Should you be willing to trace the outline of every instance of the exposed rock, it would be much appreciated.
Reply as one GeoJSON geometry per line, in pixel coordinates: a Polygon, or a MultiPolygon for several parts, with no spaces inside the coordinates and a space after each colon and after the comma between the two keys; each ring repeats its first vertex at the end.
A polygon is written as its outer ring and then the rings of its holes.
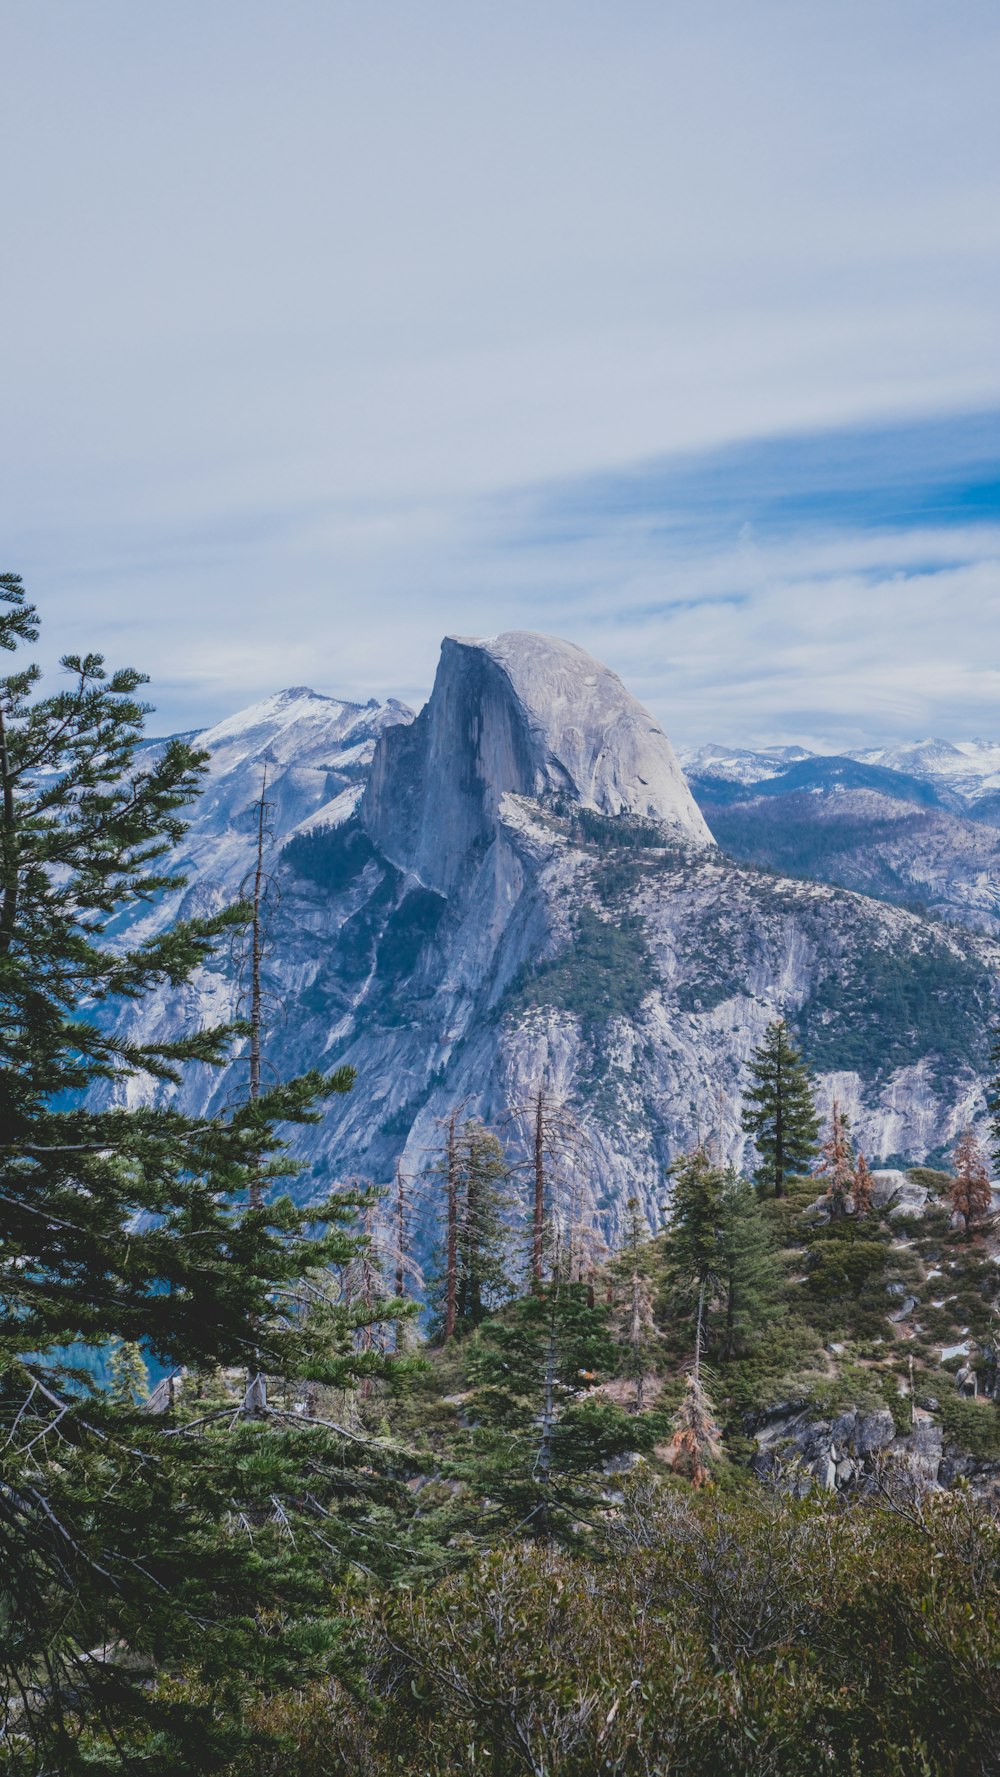
{"type": "Polygon", "coordinates": [[[830,1419],[811,1419],[807,1408],[790,1414],[772,1411],[757,1431],[758,1451],[750,1466],[760,1479],[784,1477],[790,1471],[799,1490],[814,1482],[832,1491],[852,1484],[865,1473],[871,1456],[892,1444],[896,1434],[893,1419],[887,1408],[861,1412],[852,1408],[830,1419]]]}
{"type": "Polygon", "coordinates": [[[462,876],[470,851],[495,842],[503,798],[509,794],[535,799],[567,798],[573,803],[613,817],[622,814],[651,818],[691,844],[714,844],[664,733],[612,672],[569,643],[521,631],[481,641],[446,638],[431,698],[412,726],[385,729],[359,811],[364,829],[388,860],[444,893],[462,876]]]}
{"type": "Polygon", "coordinates": [[[831,1491],[870,1489],[881,1475],[881,1464],[897,1465],[927,1488],[950,1488],[963,1481],[983,1497],[1000,1498],[1000,1460],[978,1458],[945,1443],[944,1431],[925,1408],[914,1408],[912,1429],[898,1434],[888,1407],[865,1411],[852,1408],[831,1418],[812,1417],[808,1406],[786,1402],[757,1418],[755,1432],[758,1448],[750,1466],[757,1477],[802,1494],[817,1484],[831,1491]]]}
{"type": "Polygon", "coordinates": [[[918,1298],[910,1293],[905,1297],[898,1310],[889,1316],[891,1322],[898,1323],[908,1318],[919,1305],[918,1298]]]}

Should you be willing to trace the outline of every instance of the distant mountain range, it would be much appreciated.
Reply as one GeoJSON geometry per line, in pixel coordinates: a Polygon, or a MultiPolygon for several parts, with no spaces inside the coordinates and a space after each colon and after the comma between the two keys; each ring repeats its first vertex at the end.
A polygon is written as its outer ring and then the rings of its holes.
{"type": "MultiPolygon", "coordinates": [[[[988,1032],[1000,1002],[996,827],[950,807],[960,774],[916,770],[918,748],[836,760],[788,749],[754,753],[713,747],[687,758],[688,782],[661,728],[614,674],[571,644],[521,632],[482,640],[446,638],[431,699],[418,716],[398,702],[352,704],[299,687],[277,694],[199,735],[211,758],[207,784],[180,852],[188,888],[147,910],[132,935],[150,933],[179,913],[211,911],[236,895],[253,861],[258,802],[266,781],[272,903],[266,962],[268,1067],[280,1076],[314,1065],[355,1064],[359,1086],[300,1139],[311,1158],[304,1193],[354,1173],[388,1181],[398,1161],[411,1175],[425,1168],[453,1106],[505,1121],[514,1141],[526,1139],[525,1110],[539,1088],[573,1110],[583,1144],[571,1184],[575,1203],[616,1239],[631,1195],[656,1219],[670,1158],[709,1134],[735,1162],[746,1158],[739,1111],[746,1058],[779,1011],[791,1020],[818,1075],[823,1104],[838,1096],[873,1161],[942,1159],[963,1123],[983,1118],[988,1032]]],[[[162,1035],[199,1018],[213,1023],[240,1008],[239,967],[224,953],[178,998],[165,992],[120,1016],[138,1036],[162,1035]]],[[[220,1107],[246,1088],[243,1056],[222,1077],[195,1069],[181,1091],[192,1108],[220,1107]]],[[[994,767],[985,748],[955,752],[987,798],[994,767]]]]}
{"type": "Polygon", "coordinates": [[[681,754],[692,789],[718,841],[732,857],[795,876],[830,882],[989,932],[1000,932],[1000,744],[982,740],[958,743],[932,739],[838,755],[815,754],[801,748],[739,749],[710,745],[681,754]]]}
{"type": "Polygon", "coordinates": [[[713,744],[679,750],[679,757],[688,776],[748,786],[785,778],[796,772],[788,787],[824,786],[840,773],[852,787],[880,787],[903,800],[926,800],[929,791],[938,805],[1000,824],[1000,743],[981,739],[955,743],[939,738],[917,742],[892,744],[834,755],[817,753],[790,745],[750,750],[713,744]],[[847,767],[871,768],[872,776],[850,776],[847,767]],[[913,793],[922,785],[923,795],[913,793]]]}

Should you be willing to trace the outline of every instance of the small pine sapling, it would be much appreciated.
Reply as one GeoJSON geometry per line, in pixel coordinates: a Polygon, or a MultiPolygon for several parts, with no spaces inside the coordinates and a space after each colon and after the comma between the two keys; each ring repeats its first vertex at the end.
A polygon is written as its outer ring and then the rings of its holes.
{"type": "Polygon", "coordinates": [[[687,1479],[696,1489],[712,1485],[711,1467],[718,1461],[721,1451],[721,1434],[715,1418],[715,1410],[704,1388],[699,1374],[693,1371],[687,1377],[684,1397],[673,1418],[671,1438],[662,1451],[662,1459],[676,1473],[687,1479]]]}
{"type": "Polygon", "coordinates": [[[116,1406],[131,1411],[146,1401],[149,1394],[149,1375],[139,1344],[134,1341],[117,1340],[111,1350],[108,1366],[108,1390],[110,1398],[116,1406]]]}

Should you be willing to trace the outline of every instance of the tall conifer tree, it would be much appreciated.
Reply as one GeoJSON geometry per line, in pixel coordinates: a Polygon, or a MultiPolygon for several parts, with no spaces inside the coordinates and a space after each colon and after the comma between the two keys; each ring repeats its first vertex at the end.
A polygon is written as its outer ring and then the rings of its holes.
{"type": "Polygon", "coordinates": [[[751,1350],[780,1312],[781,1272],[770,1231],[757,1193],[749,1181],[729,1167],[724,1176],[720,1241],[720,1293],[723,1319],[720,1356],[727,1360],[751,1350]]]}
{"type": "Polygon", "coordinates": [[[742,1120],[743,1130],[751,1137],[760,1159],[754,1180],[762,1193],[783,1196],[787,1178],[806,1172],[815,1154],[819,1124],[809,1072],[792,1042],[784,1018],[770,1024],[761,1043],[748,1064],[752,1083],[745,1096],[742,1120]]]}
{"type": "MultiPolygon", "coordinates": [[[[246,1498],[268,1500],[291,1476],[287,1439],[255,1444],[256,1465],[245,1454],[256,1428],[242,1428],[232,1449],[140,1412],[134,1384],[87,1397],[59,1355],[72,1341],[122,1351],[141,1343],[163,1363],[211,1372],[219,1364],[245,1369],[257,1351],[270,1372],[290,1376],[307,1361],[319,1375],[344,1375],[346,1359],[275,1311],[276,1298],[325,1257],[287,1198],[247,1215],[241,1210],[259,1162],[273,1177],[285,1169],[279,1125],[314,1120],[326,1096],[351,1088],[350,1069],[287,1081],[219,1118],[201,1119],[157,1103],[121,1108],[130,1078],[179,1081],[185,1068],[224,1060],[231,1032],[200,1029],[176,1040],[137,1045],[115,1033],[115,1008],[162,984],[180,988],[225,931],[247,919],[245,906],[184,922],[132,947],[109,936],[111,921],[182,885],[166,856],[184,833],[183,808],[198,788],[205,758],[181,740],[141,749],[144,713],[137,671],[108,672],[99,654],[65,657],[66,686],[44,696],[33,664],[0,677],[0,1556],[0,1708],[42,1770],[118,1769],[111,1747],[125,1741],[144,1768],[204,1770],[239,1717],[232,1676],[288,1669],[281,1637],[260,1632],[257,1613],[291,1597],[288,1545],[275,1543],[276,1565],[264,1560],[268,1540],[232,1534],[246,1498]],[[149,1674],[159,1662],[220,1678],[213,1712],[161,1697],[149,1674]]],[[[38,639],[38,618],[15,575],[0,576],[0,647],[10,653],[38,639]]],[[[296,1584],[316,1584],[300,1563],[296,1584]]]]}
{"type": "Polygon", "coordinates": [[[592,1398],[589,1392],[603,1374],[612,1374],[617,1354],[606,1306],[592,1306],[585,1286],[554,1277],[481,1325],[469,1345],[467,1362],[473,1423],[470,1481],[489,1503],[477,1518],[495,1527],[549,1540],[575,1541],[606,1503],[601,1463],[634,1443],[634,1421],[604,1397],[592,1398]]]}
{"type": "Polygon", "coordinates": [[[476,1118],[467,1118],[460,1124],[456,1115],[447,1118],[445,1146],[435,1172],[442,1182],[442,1237],[438,1273],[430,1279],[430,1296],[436,1310],[436,1325],[445,1340],[469,1332],[515,1294],[510,1272],[511,1234],[507,1213],[512,1203],[509,1165],[500,1139],[476,1118]]]}

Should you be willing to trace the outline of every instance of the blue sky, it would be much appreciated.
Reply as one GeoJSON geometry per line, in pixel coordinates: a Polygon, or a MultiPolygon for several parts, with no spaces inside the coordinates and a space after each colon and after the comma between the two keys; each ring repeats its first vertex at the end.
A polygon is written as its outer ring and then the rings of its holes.
{"type": "Polygon", "coordinates": [[[93,645],[151,671],[160,728],[204,723],[279,685],[305,682],[350,695],[426,696],[441,635],[531,626],[572,637],[616,666],[680,741],[793,739],[832,747],[892,736],[1000,734],[1000,140],[995,93],[1000,13],[993,1],[866,0],[708,0],[698,9],[664,0],[346,4],[338,0],[178,0],[169,8],[0,0],[6,119],[0,190],[7,267],[0,285],[0,519],[5,563],[23,572],[46,617],[46,655],[93,645]]]}

